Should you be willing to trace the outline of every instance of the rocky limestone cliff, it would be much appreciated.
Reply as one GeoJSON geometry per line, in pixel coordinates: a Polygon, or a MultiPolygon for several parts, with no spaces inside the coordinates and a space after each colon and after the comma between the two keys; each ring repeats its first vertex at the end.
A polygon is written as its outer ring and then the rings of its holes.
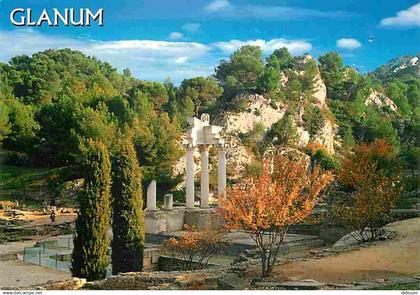
{"type": "Polygon", "coordinates": [[[252,131],[256,124],[260,123],[267,129],[282,118],[286,110],[285,106],[278,106],[278,108],[273,108],[270,100],[261,95],[255,94],[243,97],[248,103],[247,110],[240,112],[225,112],[219,115],[216,120],[217,124],[223,127],[226,134],[230,134],[237,135],[241,133],[246,133],[252,131]]]}
{"type": "Polygon", "coordinates": [[[365,105],[373,105],[376,107],[381,108],[388,107],[391,111],[396,112],[397,112],[397,106],[390,98],[383,94],[373,89],[371,93],[368,97],[365,102],[365,105]]]}
{"type": "MultiPolygon", "coordinates": [[[[289,106],[283,103],[274,103],[270,99],[258,94],[252,94],[240,97],[247,102],[245,110],[239,112],[227,111],[220,113],[216,118],[211,118],[211,124],[221,126],[223,129],[222,133],[225,139],[227,155],[228,171],[230,178],[237,178],[244,172],[247,165],[253,163],[256,159],[255,155],[242,143],[240,135],[251,132],[257,124],[262,125],[267,132],[276,122],[282,119],[289,106]]],[[[303,107],[299,107],[293,119],[296,123],[299,147],[304,148],[310,141],[317,142],[325,146],[326,150],[331,153],[335,153],[335,137],[337,129],[336,125],[328,119],[324,120],[323,124],[319,131],[311,137],[309,133],[302,124],[304,111],[303,107]]],[[[312,104],[322,109],[328,109],[326,87],[318,70],[314,80],[313,100],[312,104]]],[[[183,174],[185,170],[185,157],[182,157],[175,167],[176,174],[183,174]]],[[[200,155],[198,150],[195,155],[196,173],[198,174],[200,170],[200,155]]],[[[217,169],[217,161],[214,159],[210,161],[210,169],[217,169]]],[[[312,58],[308,55],[301,61],[304,62],[312,58]]],[[[287,78],[283,74],[282,83],[287,83],[287,78]]]]}

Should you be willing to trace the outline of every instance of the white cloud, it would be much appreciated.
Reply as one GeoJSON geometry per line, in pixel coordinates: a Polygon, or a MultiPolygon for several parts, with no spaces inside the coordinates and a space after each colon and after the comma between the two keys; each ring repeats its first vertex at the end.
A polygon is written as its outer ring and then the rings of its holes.
{"type": "Polygon", "coordinates": [[[74,50],[78,50],[90,56],[95,56],[100,59],[108,62],[120,70],[126,68],[130,68],[135,77],[142,79],[157,81],[162,81],[167,77],[171,77],[174,82],[180,82],[182,79],[197,76],[205,76],[210,75],[213,71],[213,67],[217,63],[217,59],[212,60],[210,54],[211,48],[207,45],[194,42],[186,42],[143,40],[100,41],[92,40],[84,40],[55,36],[50,36],[31,30],[17,30],[9,32],[0,31],[0,44],[2,44],[2,49],[0,52],[0,61],[7,62],[11,57],[24,54],[30,55],[36,52],[51,49],[70,48],[74,50]]]}
{"type": "Polygon", "coordinates": [[[232,7],[229,1],[227,0],[214,0],[208,4],[205,8],[206,11],[213,12],[218,12],[226,9],[232,7]]]}
{"type": "Polygon", "coordinates": [[[322,11],[314,9],[309,9],[301,7],[281,6],[257,5],[241,4],[243,5],[234,5],[225,0],[215,0],[206,6],[204,9],[214,17],[237,18],[271,19],[284,20],[304,19],[311,18],[339,18],[353,16],[356,14],[340,11],[322,11]]]}
{"type": "Polygon", "coordinates": [[[359,48],[363,45],[357,40],[352,38],[343,38],[336,41],[336,46],[339,48],[348,49],[350,50],[359,48]]]}
{"type": "Polygon", "coordinates": [[[174,62],[177,64],[184,64],[188,59],[187,57],[183,56],[181,57],[177,57],[174,62]]]}
{"type": "Polygon", "coordinates": [[[194,42],[166,41],[158,40],[127,40],[101,41],[89,39],[80,39],[46,35],[33,30],[24,29],[11,31],[0,31],[0,43],[2,47],[0,54],[0,62],[8,62],[11,57],[24,54],[28,55],[48,49],[54,49],[69,48],[80,51],[90,56],[94,56],[101,60],[108,62],[119,70],[130,68],[134,76],[140,79],[156,81],[161,81],[170,76],[175,83],[179,83],[184,79],[199,76],[207,76],[212,74],[220,59],[226,57],[235,50],[244,45],[257,45],[261,47],[265,54],[269,54],[274,50],[281,47],[287,47],[292,54],[302,54],[310,50],[312,45],[306,41],[298,40],[275,39],[271,40],[254,40],[244,41],[234,40],[209,44],[194,42]]]}
{"type": "Polygon", "coordinates": [[[188,32],[190,33],[194,33],[198,31],[200,29],[201,25],[200,23],[187,23],[182,26],[182,28],[183,30],[188,32]]]}
{"type": "Polygon", "coordinates": [[[213,46],[228,54],[232,53],[236,50],[245,45],[249,45],[258,46],[262,49],[265,54],[268,54],[279,48],[286,47],[292,55],[298,55],[303,54],[307,52],[312,49],[312,44],[306,41],[302,40],[273,39],[268,41],[258,39],[256,40],[241,41],[239,40],[231,40],[227,42],[219,42],[213,43],[213,46]]]}
{"type": "Polygon", "coordinates": [[[380,25],[384,27],[389,27],[393,26],[398,27],[420,27],[420,2],[410,7],[406,10],[399,11],[396,16],[392,17],[385,18],[381,20],[380,25]]]}
{"type": "Polygon", "coordinates": [[[183,38],[184,37],[182,33],[178,32],[171,32],[168,37],[171,40],[179,40],[183,38]]]}

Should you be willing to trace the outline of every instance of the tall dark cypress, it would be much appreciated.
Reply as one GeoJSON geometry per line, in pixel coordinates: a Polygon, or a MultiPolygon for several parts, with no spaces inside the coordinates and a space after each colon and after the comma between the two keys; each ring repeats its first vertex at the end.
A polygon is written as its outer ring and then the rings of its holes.
{"type": "Polygon", "coordinates": [[[105,278],[109,261],[107,254],[110,240],[109,233],[111,213],[110,202],[111,176],[111,164],[107,148],[102,142],[89,139],[83,152],[83,165],[81,172],[84,178],[84,183],[83,188],[78,197],[80,207],[76,223],[76,232],[74,236],[74,248],[72,254],[72,263],[71,267],[72,275],[76,277],[85,278],[89,281],[101,279],[105,278]]]}
{"type": "Polygon", "coordinates": [[[120,148],[113,158],[113,176],[112,193],[113,197],[112,204],[113,211],[112,226],[113,230],[112,251],[112,273],[141,271],[143,267],[144,231],[141,173],[132,140],[127,138],[122,140],[120,148]]]}

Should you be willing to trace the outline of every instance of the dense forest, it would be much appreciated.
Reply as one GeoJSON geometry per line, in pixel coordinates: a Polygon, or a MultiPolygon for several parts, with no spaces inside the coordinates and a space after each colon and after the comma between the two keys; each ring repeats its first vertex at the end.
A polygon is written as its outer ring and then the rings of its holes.
{"type": "Polygon", "coordinates": [[[128,68],[121,74],[109,64],[69,49],[43,51],[30,56],[23,55],[12,58],[8,63],[0,64],[0,139],[2,143],[2,165],[50,169],[56,169],[47,186],[79,178],[80,146],[90,138],[98,139],[113,153],[120,137],[131,137],[142,172],[143,186],[147,185],[151,179],[157,179],[160,193],[173,191],[182,178],[173,174],[173,166],[182,155],[181,135],[187,127],[186,118],[206,112],[216,116],[223,111],[242,112],[247,110],[247,94],[259,94],[270,100],[273,105],[287,104],[287,111],[284,117],[267,131],[255,128],[255,132],[242,138],[244,143],[259,159],[268,146],[292,146],[295,137],[292,116],[301,106],[305,110],[303,119],[310,133],[316,133],[322,125],[322,119],[327,117],[338,125],[338,136],[342,145],[334,155],[305,151],[313,158],[318,159],[325,167],[338,169],[341,155],[357,144],[372,142],[376,139],[383,139],[393,148],[405,173],[404,179],[405,195],[409,198],[415,196],[418,189],[417,171],[420,157],[420,85],[419,64],[412,62],[416,57],[404,57],[396,59],[368,74],[362,74],[353,68],[344,66],[342,58],[336,52],[326,53],[317,60],[291,56],[286,48],[276,50],[266,58],[259,47],[244,46],[232,54],[228,60],[222,60],[211,77],[198,77],[185,80],[177,87],[169,79],[164,83],[143,81],[133,77],[128,68]],[[311,104],[315,78],[319,73],[326,85],[328,112],[311,104]],[[379,107],[364,103],[373,90],[391,99],[398,108],[395,112],[387,106],[379,107]]]}

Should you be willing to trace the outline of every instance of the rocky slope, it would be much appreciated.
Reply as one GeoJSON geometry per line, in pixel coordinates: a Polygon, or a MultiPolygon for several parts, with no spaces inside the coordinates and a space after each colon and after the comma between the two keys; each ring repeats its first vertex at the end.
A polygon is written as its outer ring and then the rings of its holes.
{"type": "MultiPolygon", "coordinates": [[[[253,131],[257,124],[263,127],[266,133],[277,122],[282,119],[289,108],[289,105],[281,100],[277,102],[272,101],[269,97],[257,94],[250,94],[239,97],[240,100],[244,100],[246,104],[242,111],[225,111],[221,113],[216,117],[211,119],[211,124],[221,126],[223,129],[222,133],[226,143],[228,170],[229,177],[234,179],[239,177],[245,171],[247,166],[255,162],[256,157],[250,149],[246,147],[241,139],[241,135],[248,134],[253,131]]],[[[304,121],[305,109],[305,105],[309,104],[320,109],[324,113],[331,113],[327,101],[327,94],[326,85],[322,79],[318,68],[314,81],[314,87],[312,93],[311,101],[309,102],[302,93],[301,98],[296,109],[292,114],[292,119],[295,125],[298,139],[297,144],[299,148],[304,148],[311,142],[321,144],[331,154],[335,154],[336,150],[341,144],[341,140],[337,135],[338,127],[333,117],[323,116],[323,120],[321,126],[315,133],[311,135],[304,121]]],[[[365,101],[365,105],[373,105],[378,108],[387,108],[393,112],[397,112],[397,106],[389,97],[373,89],[371,93],[365,101]]],[[[183,174],[185,170],[185,157],[182,157],[175,167],[176,174],[183,174]]],[[[198,151],[195,153],[196,173],[199,174],[200,168],[200,155],[198,151]]],[[[215,172],[217,168],[216,156],[210,159],[210,169],[215,172]]],[[[308,54],[300,60],[304,63],[312,59],[308,54]]],[[[282,78],[283,87],[289,82],[287,78],[283,73],[282,78]]],[[[418,62],[410,61],[416,66],[418,62]]],[[[298,75],[303,75],[303,72],[297,72],[298,75]]]]}
{"type": "MultiPolygon", "coordinates": [[[[262,95],[253,94],[240,97],[247,102],[244,110],[239,112],[229,111],[222,112],[215,118],[211,118],[211,124],[218,125],[223,128],[223,134],[226,143],[228,171],[233,179],[239,176],[245,171],[246,166],[254,162],[256,159],[255,155],[243,144],[240,135],[249,133],[254,129],[257,124],[262,125],[266,133],[277,122],[282,119],[289,107],[286,103],[274,102],[262,95]]],[[[335,138],[337,130],[337,126],[333,121],[326,119],[319,130],[311,137],[310,133],[305,127],[303,123],[304,108],[299,106],[293,117],[296,126],[298,138],[298,146],[302,148],[306,146],[309,142],[316,142],[322,144],[332,155],[335,151],[335,138]]],[[[326,87],[318,71],[314,80],[314,86],[312,98],[312,104],[317,107],[328,111],[326,87]]],[[[185,168],[185,159],[183,156],[174,168],[177,173],[182,173],[185,168]]],[[[196,156],[196,172],[198,173],[200,164],[199,154],[197,151],[196,156]]],[[[304,105],[306,102],[303,94],[299,105],[304,105]]],[[[304,62],[313,58],[307,55],[301,60],[304,62]]],[[[213,163],[213,169],[217,168],[217,163],[213,163]]],[[[287,84],[287,78],[284,78],[282,82],[287,84]]]]}

